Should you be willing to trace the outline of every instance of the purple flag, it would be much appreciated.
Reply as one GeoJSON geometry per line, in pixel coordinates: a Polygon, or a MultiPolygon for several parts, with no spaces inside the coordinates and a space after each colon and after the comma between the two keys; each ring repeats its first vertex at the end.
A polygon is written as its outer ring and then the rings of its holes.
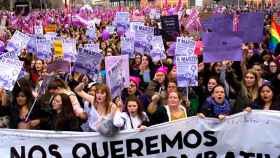
{"type": "Polygon", "coordinates": [[[197,9],[193,9],[192,8],[191,13],[188,18],[186,23],[186,27],[188,31],[192,32],[193,31],[199,31],[201,27],[201,25],[199,15],[199,11],[197,9]]]}
{"type": "Polygon", "coordinates": [[[232,32],[233,28],[232,27],[233,20],[231,16],[221,15],[216,15],[214,16],[213,16],[203,21],[202,24],[204,29],[209,29],[213,32],[232,32]]]}
{"type": "Polygon", "coordinates": [[[234,16],[224,15],[218,15],[210,17],[210,18],[203,21],[203,25],[204,29],[209,29],[213,32],[218,32],[223,33],[227,32],[238,31],[237,32],[244,42],[261,42],[263,37],[264,16],[264,14],[262,13],[242,13],[238,18],[234,18],[234,16]]]}
{"type": "Polygon", "coordinates": [[[264,17],[264,14],[262,13],[244,13],[240,15],[240,20],[239,33],[243,40],[243,42],[261,42],[263,38],[264,17]]]}
{"type": "Polygon", "coordinates": [[[238,34],[234,32],[229,33],[223,33],[209,32],[203,34],[203,38],[204,48],[203,56],[204,62],[208,63],[211,62],[216,62],[226,60],[236,61],[240,61],[242,56],[242,52],[241,47],[243,41],[242,40],[238,35],[238,34]]]}

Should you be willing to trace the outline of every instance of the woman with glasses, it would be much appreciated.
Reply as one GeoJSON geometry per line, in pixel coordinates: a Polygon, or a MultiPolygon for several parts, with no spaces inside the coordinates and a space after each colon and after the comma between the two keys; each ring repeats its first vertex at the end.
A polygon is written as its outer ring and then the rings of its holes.
{"type": "Polygon", "coordinates": [[[121,98],[124,104],[125,102],[126,104],[128,97],[132,96],[136,96],[139,100],[143,106],[144,109],[146,109],[150,102],[149,98],[145,95],[139,90],[139,85],[141,81],[142,80],[138,77],[134,76],[130,76],[130,84],[128,88],[126,88],[122,91],[122,95],[121,98]]]}

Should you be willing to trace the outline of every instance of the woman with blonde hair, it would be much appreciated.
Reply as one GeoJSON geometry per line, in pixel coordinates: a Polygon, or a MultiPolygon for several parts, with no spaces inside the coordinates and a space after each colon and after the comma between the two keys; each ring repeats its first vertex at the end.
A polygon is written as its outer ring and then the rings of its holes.
{"type": "Polygon", "coordinates": [[[167,101],[167,105],[156,105],[150,104],[148,108],[148,114],[150,117],[150,124],[152,125],[159,124],[161,123],[174,121],[180,119],[187,118],[187,113],[185,108],[182,104],[181,106],[181,101],[178,92],[171,92],[168,94],[167,101]],[[152,108],[152,106],[154,106],[153,109],[155,109],[156,110],[151,110],[152,108]]]}
{"type": "Polygon", "coordinates": [[[237,113],[243,111],[246,107],[250,106],[257,97],[258,95],[259,81],[259,77],[255,71],[251,69],[247,71],[244,74],[241,84],[236,84],[232,86],[234,87],[237,94],[236,101],[233,108],[233,113],[237,113]]]}

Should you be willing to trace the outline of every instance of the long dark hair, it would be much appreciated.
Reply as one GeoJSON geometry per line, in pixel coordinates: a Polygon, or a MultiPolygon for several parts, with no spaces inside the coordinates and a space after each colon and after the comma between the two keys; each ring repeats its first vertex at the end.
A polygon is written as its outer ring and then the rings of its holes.
{"type": "Polygon", "coordinates": [[[125,112],[129,115],[128,109],[127,106],[129,101],[135,101],[137,104],[138,105],[137,112],[138,115],[141,119],[142,121],[144,118],[143,110],[144,112],[143,106],[139,99],[134,95],[128,97],[125,105],[124,112],[125,112]]]}
{"type": "Polygon", "coordinates": [[[39,73],[36,69],[36,63],[39,61],[43,62],[42,63],[42,70],[40,71],[43,71],[44,65],[44,63],[45,65],[44,60],[38,59],[36,59],[34,64],[33,71],[33,72],[38,74],[39,73]]]}
{"type": "Polygon", "coordinates": [[[17,105],[16,97],[18,96],[21,91],[24,95],[25,95],[27,99],[27,103],[29,107],[28,107],[29,109],[34,99],[33,95],[32,94],[32,87],[30,81],[27,80],[23,78],[19,80],[17,80],[12,92],[13,96],[12,101],[13,105],[17,105]]]}
{"type": "Polygon", "coordinates": [[[52,99],[51,103],[53,103],[53,101],[56,96],[60,96],[61,97],[62,105],[62,109],[60,114],[59,112],[59,117],[58,117],[56,122],[55,123],[55,127],[63,127],[65,122],[65,121],[70,120],[70,119],[75,117],[74,111],[72,105],[71,101],[68,95],[61,93],[63,94],[58,94],[54,95],[54,97],[52,99]]]}
{"type": "MultiPolygon", "coordinates": [[[[138,53],[136,53],[135,55],[135,59],[134,57],[130,62],[131,62],[130,67],[131,67],[140,66],[138,65],[136,65],[136,56],[140,56],[140,60],[141,60],[142,60],[142,54],[138,53]]],[[[140,62],[141,65],[141,61],[140,62]]]]}
{"type": "Polygon", "coordinates": [[[142,64],[142,59],[143,57],[147,57],[148,61],[149,62],[148,67],[151,71],[154,70],[155,66],[152,60],[151,56],[147,55],[149,54],[144,54],[143,56],[142,54],[141,62],[142,64]]]}
{"type": "MultiPolygon", "coordinates": [[[[206,90],[209,94],[212,92],[208,92],[208,83],[210,79],[212,79],[216,80],[217,84],[218,85],[222,85],[223,86],[220,82],[219,78],[216,76],[210,76],[205,84],[206,90]]],[[[213,88],[214,90],[214,87],[213,88]]]]}
{"type": "Polygon", "coordinates": [[[272,92],[273,97],[272,98],[272,105],[270,106],[276,106],[273,104],[276,104],[278,98],[277,97],[275,93],[275,91],[274,87],[270,84],[264,84],[260,87],[259,87],[258,91],[258,95],[256,101],[256,103],[262,106],[266,105],[264,104],[266,103],[262,100],[261,96],[261,92],[264,87],[268,87],[272,92]]]}

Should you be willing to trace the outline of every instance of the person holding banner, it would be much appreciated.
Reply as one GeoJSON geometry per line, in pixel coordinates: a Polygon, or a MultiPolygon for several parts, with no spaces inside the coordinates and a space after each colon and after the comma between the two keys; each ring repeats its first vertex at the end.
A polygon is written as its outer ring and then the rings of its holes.
{"type": "Polygon", "coordinates": [[[251,107],[252,109],[256,109],[273,110],[277,110],[279,111],[280,109],[279,96],[276,95],[274,89],[274,87],[270,84],[265,84],[261,86],[258,91],[258,96],[256,100],[254,102],[251,107]]]}
{"type": "Polygon", "coordinates": [[[100,49],[102,50],[102,54],[106,55],[104,54],[106,54],[106,50],[108,47],[108,45],[106,41],[100,41],[100,49]]]}
{"type": "Polygon", "coordinates": [[[98,125],[102,119],[112,119],[116,110],[116,106],[112,101],[111,97],[111,93],[108,87],[104,84],[100,84],[96,85],[96,88],[95,95],[93,96],[87,93],[83,90],[86,84],[87,84],[87,80],[85,78],[75,89],[75,91],[78,95],[91,104],[91,107],[88,108],[92,109],[88,112],[88,124],[92,131],[97,131],[98,125]]]}
{"type": "Polygon", "coordinates": [[[107,47],[105,54],[105,56],[114,56],[116,54],[111,47],[107,47]]]}
{"type": "Polygon", "coordinates": [[[127,101],[124,108],[124,112],[121,112],[121,107],[118,108],[115,115],[113,120],[116,127],[126,130],[129,129],[138,129],[141,131],[143,131],[148,124],[149,123],[149,119],[146,113],[144,112],[143,107],[139,99],[135,96],[129,96],[127,99],[127,101]]]}
{"type": "Polygon", "coordinates": [[[41,123],[45,122],[46,118],[42,118],[42,112],[38,106],[34,107],[31,113],[31,108],[34,101],[34,99],[32,95],[31,85],[29,85],[27,81],[23,79],[18,81],[17,82],[17,83],[13,90],[12,95],[13,93],[12,101],[10,105],[0,107],[1,114],[5,113],[5,115],[9,115],[10,117],[10,122],[9,127],[13,129],[39,129],[41,123]]]}
{"type": "Polygon", "coordinates": [[[209,96],[203,104],[201,109],[201,113],[198,113],[198,116],[203,117],[201,118],[208,117],[214,117],[218,118],[222,120],[224,119],[226,115],[230,115],[232,112],[232,106],[229,101],[229,100],[226,99],[225,95],[225,91],[223,86],[221,85],[216,85],[211,92],[211,96],[209,96]]]}
{"type": "Polygon", "coordinates": [[[229,84],[233,87],[237,95],[236,96],[236,100],[233,107],[233,113],[237,113],[243,111],[246,107],[250,106],[257,97],[259,84],[259,77],[255,71],[253,70],[248,70],[245,74],[243,78],[241,84],[240,82],[236,82],[233,80],[229,80],[229,84]]]}
{"type": "Polygon", "coordinates": [[[195,88],[197,95],[198,93],[199,99],[199,105],[200,105],[198,109],[200,109],[201,105],[203,104],[207,97],[208,98],[211,94],[211,90],[212,92],[213,88],[219,84],[219,79],[215,76],[211,76],[210,78],[209,76],[208,82],[205,84],[199,86],[201,87],[196,87],[196,90],[195,88]]]}
{"type": "Polygon", "coordinates": [[[144,108],[145,109],[146,109],[150,102],[150,99],[144,94],[139,90],[139,87],[141,80],[139,77],[131,76],[130,77],[130,84],[128,88],[126,88],[122,91],[122,95],[121,98],[123,103],[126,103],[128,98],[128,97],[132,96],[136,96],[139,100],[143,106],[144,108]]]}
{"type": "Polygon", "coordinates": [[[53,100],[52,98],[51,104],[53,112],[49,117],[48,120],[48,130],[63,131],[80,131],[79,123],[79,119],[75,116],[72,106],[71,101],[68,95],[61,93],[63,94],[58,94],[54,95],[53,100]]]}
{"type": "MultiPolygon", "coordinates": [[[[187,118],[187,112],[184,106],[180,104],[179,92],[172,92],[168,94],[167,105],[164,105],[154,104],[153,101],[152,102],[149,106],[147,111],[150,119],[150,124],[152,125],[159,124],[161,123],[174,121],[180,119],[187,118]]],[[[156,99],[159,100],[159,97],[156,99]]],[[[154,97],[152,100],[155,100],[154,97]]]]}

